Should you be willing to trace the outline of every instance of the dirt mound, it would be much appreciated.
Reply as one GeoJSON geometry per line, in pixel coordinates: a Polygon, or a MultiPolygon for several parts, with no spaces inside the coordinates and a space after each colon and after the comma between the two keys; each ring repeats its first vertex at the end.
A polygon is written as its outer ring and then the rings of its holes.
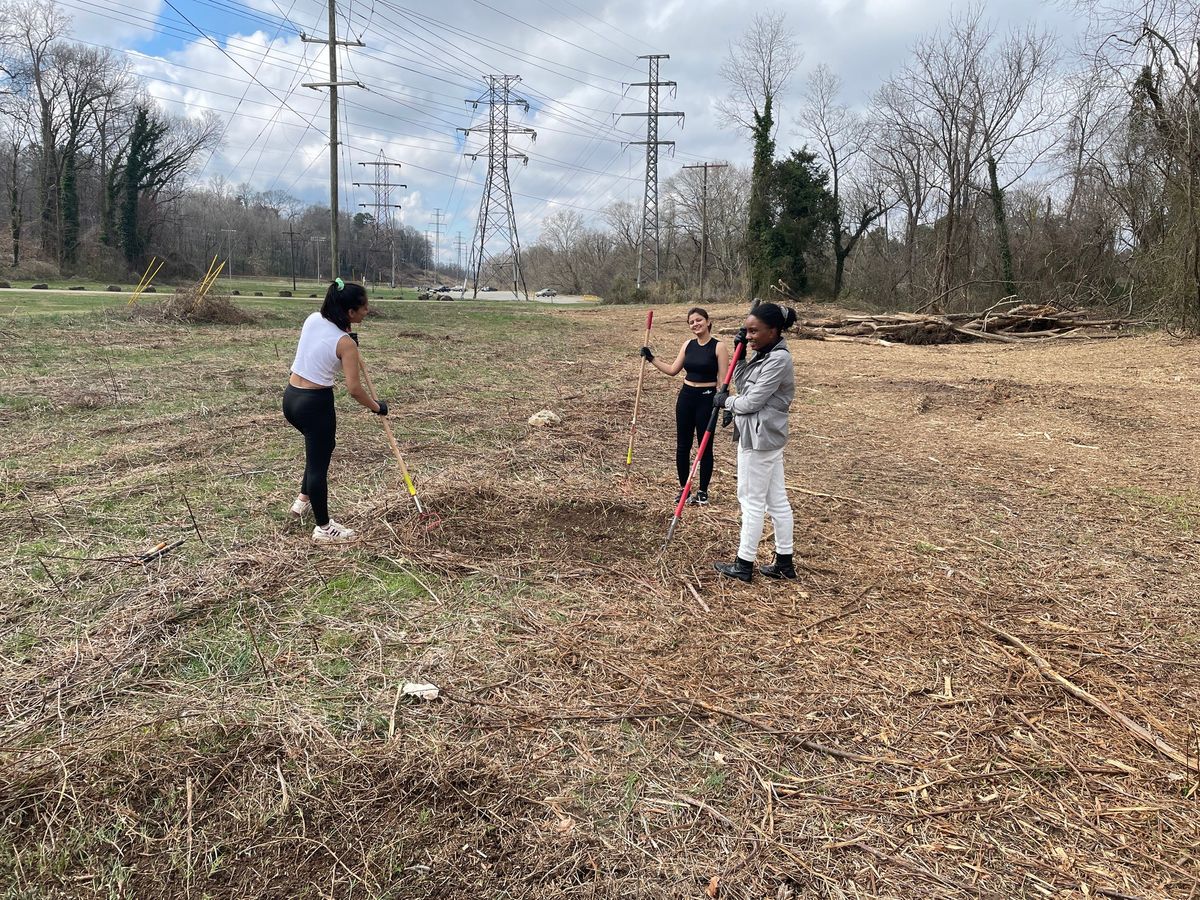
{"type": "Polygon", "coordinates": [[[134,308],[134,315],[148,315],[164,320],[195,324],[212,324],[235,325],[248,324],[258,321],[255,316],[232,304],[230,298],[223,294],[211,294],[200,296],[193,290],[183,290],[154,303],[137,304],[134,308]]]}
{"type": "Polygon", "coordinates": [[[601,562],[616,558],[645,557],[658,551],[667,524],[661,510],[650,511],[640,506],[611,499],[565,499],[514,496],[488,487],[441,498],[430,498],[429,505],[441,516],[441,526],[435,531],[438,546],[466,555],[526,562],[601,562]]]}

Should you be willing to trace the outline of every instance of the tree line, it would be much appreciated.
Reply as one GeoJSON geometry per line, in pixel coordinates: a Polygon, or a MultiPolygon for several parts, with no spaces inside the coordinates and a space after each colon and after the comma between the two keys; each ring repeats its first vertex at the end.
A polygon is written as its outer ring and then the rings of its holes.
{"type": "MultiPolygon", "coordinates": [[[[985,305],[1007,298],[1106,306],[1200,328],[1200,30],[1200,6],[1175,0],[1136,0],[1123,6],[1080,0],[1073,7],[1089,23],[1082,51],[1065,49],[1053,36],[1032,26],[1001,30],[988,20],[981,5],[969,6],[914,43],[905,62],[866,98],[846,98],[840,76],[821,64],[798,79],[804,56],[783,12],[762,12],[730,47],[720,72],[730,91],[716,104],[723,124],[746,135],[752,160],[748,171],[731,166],[721,177],[731,185],[712,222],[718,292],[766,297],[779,285],[794,293],[837,298],[848,292],[857,300],[886,308],[938,310],[985,305]],[[792,144],[780,152],[781,132],[792,144]]],[[[541,240],[530,251],[541,268],[571,282],[582,272],[610,287],[632,270],[636,246],[627,217],[608,215],[608,228],[589,234],[577,217],[565,213],[548,220],[541,240]]],[[[667,182],[662,293],[694,291],[699,280],[699,225],[689,201],[695,186],[683,172],[667,182]]]]}
{"type": "MultiPolygon", "coordinates": [[[[660,188],[660,281],[642,292],[633,287],[641,219],[641,203],[615,202],[589,218],[569,208],[547,216],[523,259],[528,284],[625,300],[696,296],[703,273],[710,296],[769,296],[774,289],[903,309],[974,307],[1007,298],[1114,306],[1200,328],[1200,95],[1200,7],[1177,0],[1128,0],[1125,5],[1077,0],[1077,13],[1091,23],[1080,52],[1032,26],[1000,30],[977,4],[957,13],[914,43],[901,66],[866,96],[849,97],[838,74],[821,64],[805,71],[802,47],[783,13],[763,11],[731,45],[719,71],[729,90],[715,105],[722,124],[745,136],[750,163],[708,171],[707,193],[698,169],[679,169],[660,188]]],[[[7,209],[4,263],[12,269],[39,267],[108,278],[140,270],[150,256],[165,257],[180,274],[203,271],[212,255],[230,255],[237,274],[319,274],[329,210],[276,191],[195,178],[222,141],[223,126],[212,114],[176,117],[155,104],[117,54],[70,41],[68,19],[50,0],[0,0],[0,184],[7,209]]],[[[368,213],[346,213],[339,270],[388,281],[393,251],[403,272],[431,268],[429,241],[414,229],[376,223],[368,213]]]]}
{"type": "MultiPolygon", "coordinates": [[[[185,117],[166,112],[145,92],[122,57],[112,51],[70,41],[70,18],[51,0],[0,0],[0,182],[5,209],[0,272],[9,270],[39,278],[58,272],[115,281],[137,276],[155,255],[166,260],[163,276],[199,277],[214,256],[227,257],[238,274],[329,275],[328,250],[309,238],[329,234],[329,206],[307,205],[281,191],[260,191],[247,184],[234,186],[219,178],[198,186],[194,177],[219,147],[225,128],[213,111],[185,117]]],[[[382,228],[368,212],[343,215],[340,271],[377,281],[390,281],[393,248],[401,270],[431,264],[429,242],[411,227],[382,228]]]]}

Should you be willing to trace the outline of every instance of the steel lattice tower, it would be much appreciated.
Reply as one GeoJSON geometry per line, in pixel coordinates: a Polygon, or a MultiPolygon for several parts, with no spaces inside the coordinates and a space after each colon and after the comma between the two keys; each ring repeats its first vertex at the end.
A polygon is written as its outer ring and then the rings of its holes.
{"type": "Polygon", "coordinates": [[[659,81],[660,60],[669,59],[669,54],[657,54],[637,57],[648,61],[648,81],[629,85],[633,87],[645,86],[648,92],[647,111],[643,113],[624,113],[621,117],[645,117],[647,122],[646,141],[630,141],[630,145],[644,145],[646,149],[646,170],[642,224],[639,239],[636,283],[639,288],[648,281],[658,281],[660,274],[658,196],[658,147],[663,146],[674,147],[674,141],[659,141],[658,136],[658,118],[673,117],[683,118],[684,112],[659,112],[659,87],[669,87],[673,97],[678,83],[671,81],[659,81]]]}
{"type": "MultiPolygon", "coordinates": [[[[521,267],[520,247],[508,170],[508,160],[517,159],[528,165],[528,156],[510,149],[509,138],[515,135],[527,135],[536,140],[536,132],[530,128],[510,125],[509,107],[520,106],[528,113],[529,102],[512,94],[512,89],[522,78],[511,75],[491,75],[484,78],[488,90],[478,99],[465,101],[477,109],[482,103],[488,106],[487,144],[488,172],[481,199],[468,267],[472,283],[472,296],[477,297],[481,279],[486,283],[490,278],[511,284],[514,295],[523,293],[528,300],[528,292],[521,267]]],[[[460,128],[465,135],[482,129],[460,128]]],[[[484,151],[465,154],[476,160],[484,151]]]]}
{"type": "Polygon", "coordinates": [[[405,184],[392,183],[389,178],[392,168],[399,170],[402,164],[388,161],[381,149],[378,160],[370,162],[360,162],[359,165],[366,167],[371,166],[375,168],[375,180],[371,182],[353,182],[354,186],[371,186],[374,193],[373,203],[358,203],[360,207],[373,209],[373,233],[372,250],[383,249],[379,239],[381,229],[385,231],[391,254],[391,267],[390,286],[395,288],[395,216],[393,210],[402,209],[401,205],[392,203],[392,191],[397,188],[408,188],[405,184]]]}

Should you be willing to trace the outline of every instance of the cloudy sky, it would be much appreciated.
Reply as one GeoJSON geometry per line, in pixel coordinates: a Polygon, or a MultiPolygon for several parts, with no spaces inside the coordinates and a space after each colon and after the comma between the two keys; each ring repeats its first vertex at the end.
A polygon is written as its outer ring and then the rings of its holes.
{"type": "MultiPolygon", "coordinates": [[[[624,142],[644,138],[644,119],[616,119],[616,113],[645,110],[645,90],[626,86],[647,77],[640,54],[669,53],[659,77],[679,82],[677,97],[664,96],[659,108],[686,112],[683,126],[663,120],[661,138],[677,141],[676,153],[659,164],[663,179],[683,165],[709,160],[749,161],[747,141],[718,125],[713,103],[725,90],[717,71],[732,39],[744,30],[753,14],[744,4],[721,0],[344,0],[338,4],[339,35],[366,43],[340,52],[339,80],[360,80],[367,88],[342,90],[342,208],[373,200],[371,192],[350,182],[373,180],[358,163],[385,157],[403,164],[402,221],[424,231],[440,209],[445,218],[443,256],[448,262],[456,232],[470,238],[487,163],[463,155],[483,146],[479,135],[464,137],[455,129],[486,123],[486,110],[464,102],[482,95],[484,74],[521,75],[518,92],[532,107],[513,121],[537,130],[537,141],[514,140],[514,148],[529,154],[529,165],[511,164],[517,214],[524,243],[536,239],[541,220],[556,209],[575,209],[590,218],[614,199],[641,200],[644,152],[624,142]]],[[[228,124],[221,149],[208,160],[200,177],[247,181],[260,190],[284,190],[308,201],[325,201],[328,188],[328,121],[324,93],[299,86],[328,80],[327,50],[299,37],[326,35],[327,6],[307,0],[58,0],[74,19],[73,38],[126,53],[150,93],[172,112],[198,115],[211,108],[228,124]]],[[[799,142],[793,121],[800,81],[822,62],[843,78],[846,102],[862,105],[885,78],[903,64],[913,43],[967,4],[948,0],[787,0],[773,7],[785,11],[803,52],[803,64],[783,105],[780,150],[799,142]]],[[[1080,28],[1078,16],[1055,0],[989,0],[984,11],[1000,28],[1032,23],[1056,33],[1068,47],[1080,28]]]]}

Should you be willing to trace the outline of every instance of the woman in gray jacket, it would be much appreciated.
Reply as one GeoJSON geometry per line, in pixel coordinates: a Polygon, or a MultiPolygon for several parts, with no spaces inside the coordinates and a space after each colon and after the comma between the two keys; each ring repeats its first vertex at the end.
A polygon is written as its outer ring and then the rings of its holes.
{"type": "Polygon", "coordinates": [[[714,398],[714,406],[732,413],[738,450],[737,465],[737,491],[742,519],[738,557],[730,564],[715,564],[717,572],[750,583],[767,514],[774,524],[775,556],[773,564],[760,566],[760,573],[767,578],[794,579],[796,574],[793,562],[793,513],[786,494],[783,454],[788,437],[788,418],[795,391],[795,377],[792,359],[783,333],[796,322],[795,310],[772,303],[761,303],[747,317],[744,329],[746,342],[755,354],[739,363],[732,379],[738,395],[730,397],[724,390],[714,398]]]}

